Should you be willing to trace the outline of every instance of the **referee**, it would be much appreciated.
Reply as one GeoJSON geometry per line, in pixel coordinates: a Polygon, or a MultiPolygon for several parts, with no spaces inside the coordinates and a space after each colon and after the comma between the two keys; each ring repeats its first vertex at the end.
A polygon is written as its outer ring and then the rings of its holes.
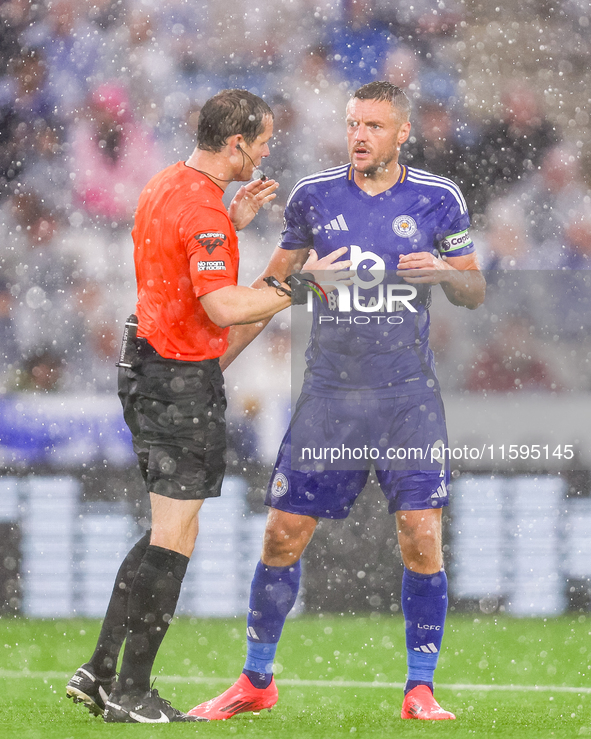
{"type": "MultiPolygon", "coordinates": [[[[119,394],[150,499],[153,526],[126,556],[120,568],[94,654],[70,679],[66,694],[108,722],[157,723],[200,720],[179,711],[150,688],[150,674],[158,650],[174,613],[182,582],[198,534],[198,513],[204,499],[220,495],[225,466],[225,398],[219,358],[227,349],[229,325],[262,322],[291,304],[289,284],[258,289],[237,285],[239,255],[236,231],[247,226],[262,206],[274,198],[277,182],[261,178],[241,187],[227,211],[221,199],[230,181],[249,181],[263,158],[269,155],[269,142],[273,133],[273,112],[262,99],[244,90],[224,90],[206,102],[201,111],[195,150],[186,162],[178,162],[156,175],[141,193],[132,232],[137,283],[137,337],[129,340],[127,368],[119,370],[119,394]],[[118,655],[125,640],[119,679],[115,677],[118,655]]],[[[314,252],[304,268],[330,269],[348,267],[350,262],[334,262],[343,249],[318,260],[314,252]]]]}

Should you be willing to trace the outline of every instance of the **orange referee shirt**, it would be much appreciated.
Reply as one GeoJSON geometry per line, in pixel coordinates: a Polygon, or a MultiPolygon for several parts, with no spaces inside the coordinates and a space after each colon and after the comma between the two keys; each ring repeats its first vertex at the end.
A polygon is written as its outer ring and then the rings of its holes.
{"type": "Polygon", "coordinates": [[[138,294],[136,313],[138,320],[138,336],[146,338],[155,350],[163,357],[188,361],[199,361],[219,357],[227,348],[228,328],[220,328],[210,320],[198,297],[226,286],[237,284],[239,256],[237,235],[222,200],[223,191],[207,177],[184,163],[180,162],[165,169],[150,180],[140,196],[132,233],[138,294]],[[195,254],[198,258],[198,277],[194,284],[191,279],[190,260],[195,254]]]}

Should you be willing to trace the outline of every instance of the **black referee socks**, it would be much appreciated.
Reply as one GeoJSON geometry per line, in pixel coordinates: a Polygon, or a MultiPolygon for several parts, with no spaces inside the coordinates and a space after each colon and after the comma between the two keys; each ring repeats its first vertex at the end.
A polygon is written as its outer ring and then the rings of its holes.
{"type": "Polygon", "coordinates": [[[100,679],[108,679],[115,675],[117,662],[120,650],[127,633],[127,621],[128,601],[134,579],[148,547],[150,542],[151,531],[147,531],[128,553],[122,563],[116,576],[111,597],[98,639],[95,651],[89,663],[94,673],[100,679]]]}
{"type": "Polygon", "coordinates": [[[182,582],[190,559],[179,553],[150,544],[147,549],[134,580],[128,603],[127,640],[125,647],[119,680],[124,692],[130,689],[149,691],[151,670],[158,650],[175,612],[182,582]]]}

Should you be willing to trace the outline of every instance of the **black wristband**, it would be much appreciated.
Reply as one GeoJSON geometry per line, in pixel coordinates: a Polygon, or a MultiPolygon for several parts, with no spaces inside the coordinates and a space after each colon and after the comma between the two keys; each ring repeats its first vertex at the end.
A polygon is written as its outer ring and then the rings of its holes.
{"type": "Polygon", "coordinates": [[[273,276],[269,276],[262,279],[268,285],[275,288],[278,294],[282,293],[287,296],[293,299],[293,295],[291,290],[285,288],[279,280],[273,276]]]}

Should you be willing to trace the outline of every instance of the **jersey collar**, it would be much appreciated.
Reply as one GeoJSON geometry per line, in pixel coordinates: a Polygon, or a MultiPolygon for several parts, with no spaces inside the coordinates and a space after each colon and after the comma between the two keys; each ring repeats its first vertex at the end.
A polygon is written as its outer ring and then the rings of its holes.
{"type": "Polygon", "coordinates": [[[369,195],[358,186],[354,179],[354,169],[350,164],[347,178],[350,184],[358,194],[366,198],[373,199],[382,195],[392,194],[393,190],[405,182],[408,173],[408,169],[406,165],[400,164],[400,171],[398,179],[389,190],[374,196],[369,195]]]}

